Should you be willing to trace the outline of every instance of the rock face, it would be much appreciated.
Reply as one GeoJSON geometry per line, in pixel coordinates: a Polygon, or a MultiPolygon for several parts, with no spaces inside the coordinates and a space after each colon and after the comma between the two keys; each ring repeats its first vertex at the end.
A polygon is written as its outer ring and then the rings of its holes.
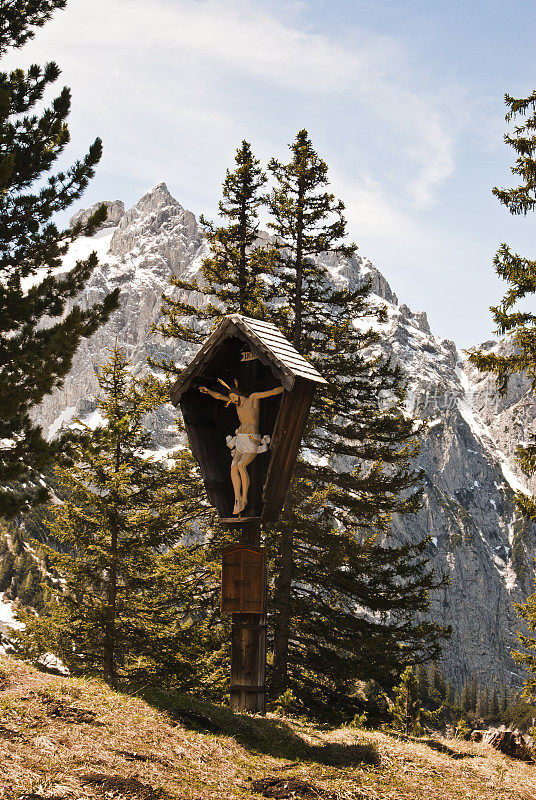
{"type": "MultiPolygon", "coordinates": [[[[408,379],[408,412],[429,420],[418,461],[425,474],[424,506],[415,517],[394,519],[393,535],[404,540],[432,536],[428,554],[436,572],[450,576],[450,586],[431,597],[431,615],[453,629],[452,640],[444,647],[443,670],[457,685],[474,673],[482,683],[521,683],[519,672],[510,655],[519,625],[512,603],[524,600],[531,590],[536,542],[535,530],[517,520],[512,495],[522,484],[514,462],[515,447],[532,427],[536,413],[528,398],[528,387],[524,379],[515,380],[506,398],[499,399],[492,380],[476,372],[450,340],[436,338],[431,332],[426,316],[400,304],[383,275],[364,258],[338,260],[334,255],[325,257],[335,283],[354,285],[370,278],[376,302],[385,305],[389,319],[381,327],[384,350],[401,364],[408,379]]],[[[160,315],[161,293],[167,289],[171,273],[187,278],[195,276],[207,251],[203,236],[192,213],[186,210],[169,194],[165,184],[158,184],[125,213],[117,204],[109,219],[118,222],[90,239],[77,243],[81,257],[96,248],[101,261],[80,301],[87,304],[119,285],[122,304],[106,326],[82,344],[62,389],[46,399],[35,415],[49,436],[76,416],[91,420],[97,386],[93,369],[107,359],[106,349],[116,342],[124,348],[136,374],[144,370],[147,356],[172,358],[183,364],[192,354],[151,332],[160,315]]],[[[167,406],[152,419],[156,447],[169,447],[177,442],[171,429],[173,409],[167,406]]],[[[82,220],[92,209],[74,216],[82,220]]]]}
{"type": "MultiPolygon", "coordinates": [[[[60,426],[77,417],[89,419],[96,408],[94,397],[98,390],[95,368],[108,360],[108,350],[117,341],[131,361],[133,373],[145,371],[147,357],[180,359],[175,346],[152,332],[152,325],[158,320],[162,293],[168,290],[168,280],[171,273],[186,277],[196,273],[205,247],[203,238],[192,213],[184,209],[169,193],[164,183],[160,184],[141,198],[133,208],[122,214],[118,226],[100,231],[95,237],[76,242],[82,256],[96,249],[99,256],[99,264],[79,301],[83,307],[90,305],[117,286],[121,291],[120,307],[107,324],[88,339],[83,341],[73,360],[73,366],[62,387],[44,400],[36,415],[48,438],[54,437],[60,426]]],[[[158,413],[154,420],[155,445],[167,447],[176,443],[175,436],[169,429],[173,421],[172,406],[158,413]]]]}
{"type": "Polygon", "coordinates": [[[99,229],[116,227],[125,212],[124,203],[119,200],[115,201],[104,201],[95,204],[88,209],[84,209],[79,211],[70,219],[69,226],[72,227],[79,223],[84,225],[94,213],[98,210],[100,206],[105,205],[107,209],[107,217],[105,221],[99,229]]]}

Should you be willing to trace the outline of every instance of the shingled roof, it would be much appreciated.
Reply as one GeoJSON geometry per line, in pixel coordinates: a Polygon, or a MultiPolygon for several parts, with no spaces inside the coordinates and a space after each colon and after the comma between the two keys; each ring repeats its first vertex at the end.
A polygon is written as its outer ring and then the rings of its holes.
{"type": "Polygon", "coordinates": [[[188,389],[193,378],[198,374],[209,359],[213,350],[226,339],[234,336],[246,341],[262,362],[276,369],[284,387],[288,390],[292,390],[296,378],[301,378],[315,383],[326,384],[327,382],[310,363],[306,361],[283,335],[277,327],[270,323],[236,314],[224,316],[220,323],[205,342],[171,389],[170,395],[174,404],[178,404],[181,396],[188,389]]]}

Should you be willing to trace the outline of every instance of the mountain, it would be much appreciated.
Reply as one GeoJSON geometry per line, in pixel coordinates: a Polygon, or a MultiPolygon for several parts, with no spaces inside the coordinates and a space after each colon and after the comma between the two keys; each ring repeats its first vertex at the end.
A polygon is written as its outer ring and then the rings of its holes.
{"type": "MultiPolygon", "coordinates": [[[[408,411],[429,420],[418,462],[425,475],[424,508],[413,518],[394,518],[393,533],[399,540],[416,540],[430,534],[429,557],[437,573],[450,575],[450,587],[433,595],[431,613],[438,621],[453,626],[452,639],[445,649],[442,666],[447,676],[459,685],[472,673],[483,683],[520,684],[520,674],[510,655],[519,623],[512,605],[529,595],[534,575],[533,559],[536,552],[535,530],[517,519],[512,496],[523,484],[514,461],[515,448],[536,415],[528,399],[528,384],[521,378],[515,380],[506,397],[499,399],[492,380],[477,373],[453,342],[432,335],[425,312],[415,313],[399,302],[384,276],[364,257],[340,260],[327,256],[334,282],[349,285],[372,279],[375,302],[386,305],[389,320],[382,327],[384,349],[403,366],[408,382],[408,411]]],[[[109,322],[81,346],[62,388],[46,399],[35,414],[49,438],[76,416],[97,423],[94,395],[98,388],[93,369],[107,359],[105,351],[117,341],[131,359],[134,372],[144,371],[146,356],[167,357],[185,363],[193,353],[153,333],[152,327],[159,317],[160,298],[172,273],[188,279],[196,275],[208,249],[193,214],[182,207],[161,182],[126,212],[119,201],[110,204],[109,222],[93,238],[78,240],[69,253],[69,261],[95,249],[101,261],[78,303],[89,304],[119,285],[122,305],[109,322]]],[[[170,405],[151,418],[155,448],[166,448],[178,443],[170,427],[175,411],[170,405]]],[[[485,348],[504,346],[490,341],[485,348]]]]}

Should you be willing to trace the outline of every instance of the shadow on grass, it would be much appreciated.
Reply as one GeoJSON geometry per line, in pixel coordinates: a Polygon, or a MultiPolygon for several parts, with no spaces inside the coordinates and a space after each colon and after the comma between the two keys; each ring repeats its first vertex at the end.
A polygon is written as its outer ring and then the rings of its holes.
{"type": "Polygon", "coordinates": [[[377,766],[381,761],[375,746],[369,743],[355,744],[327,743],[312,744],[306,741],[294,731],[290,725],[283,720],[236,713],[226,708],[197,700],[188,696],[180,696],[152,690],[142,693],[146,701],[168,715],[171,721],[189,729],[204,733],[210,733],[233,737],[237,742],[252,753],[268,755],[293,761],[305,761],[314,762],[327,766],[350,766],[364,763],[377,766]]]}
{"type": "Polygon", "coordinates": [[[442,743],[432,738],[420,738],[415,741],[426,745],[432,749],[448,755],[454,759],[475,758],[476,756],[471,753],[466,753],[457,751],[442,743]]]}
{"type": "Polygon", "coordinates": [[[448,755],[454,759],[476,758],[475,754],[457,751],[445,744],[433,738],[420,737],[407,735],[397,731],[387,730],[382,730],[384,734],[402,741],[414,742],[418,744],[423,744],[438,752],[448,755]]]}

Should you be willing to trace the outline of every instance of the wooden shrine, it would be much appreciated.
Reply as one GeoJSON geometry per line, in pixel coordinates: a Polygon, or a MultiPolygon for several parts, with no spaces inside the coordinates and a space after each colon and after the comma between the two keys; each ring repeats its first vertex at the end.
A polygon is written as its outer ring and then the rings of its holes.
{"type": "Polygon", "coordinates": [[[240,517],[260,517],[264,521],[274,521],[282,508],[316,385],[327,383],[319,374],[295,349],[273,324],[233,314],[223,318],[171,389],[170,396],[175,406],[180,405],[191,449],[199,464],[209,500],[223,520],[232,518],[234,501],[230,472],[232,457],[225,439],[238,428],[237,412],[232,404],[228,406],[208,394],[201,394],[200,387],[222,392],[222,380],[229,387],[239,386],[244,393],[261,392],[283,387],[283,393],[262,399],[260,403],[259,430],[263,437],[270,436],[269,449],[259,454],[248,467],[251,482],[247,507],[241,512],[240,517]]]}
{"type": "Polygon", "coordinates": [[[265,710],[266,620],[265,612],[266,572],[264,552],[260,546],[260,522],[274,522],[283,506],[315,389],[326,382],[273,324],[232,313],[223,318],[169,392],[172,402],[181,409],[191,450],[199,464],[208,498],[217,511],[224,529],[238,532],[241,540],[224,549],[222,560],[222,612],[232,614],[231,704],[234,709],[261,712],[265,710]]]}

